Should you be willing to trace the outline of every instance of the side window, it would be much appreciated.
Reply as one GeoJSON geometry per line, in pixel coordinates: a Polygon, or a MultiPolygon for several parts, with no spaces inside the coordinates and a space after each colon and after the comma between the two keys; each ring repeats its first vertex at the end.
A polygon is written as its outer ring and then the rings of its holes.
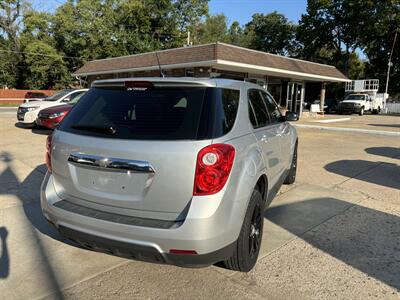
{"type": "Polygon", "coordinates": [[[248,94],[249,102],[249,117],[252,124],[254,128],[257,128],[265,126],[269,123],[269,119],[266,107],[259,91],[260,90],[250,90],[248,94]]]}
{"type": "Polygon", "coordinates": [[[223,133],[225,134],[229,132],[232,128],[236,119],[239,103],[240,92],[237,90],[226,89],[222,89],[222,103],[223,113],[224,115],[222,119],[223,127],[223,133]]]}
{"type": "Polygon", "coordinates": [[[264,92],[262,92],[263,97],[266,105],[267,107],[271,122],[272,123],[274,124],[280,122],[281,114],[279,107],[277,105],[273,99],[270,95],[264,92]]]}

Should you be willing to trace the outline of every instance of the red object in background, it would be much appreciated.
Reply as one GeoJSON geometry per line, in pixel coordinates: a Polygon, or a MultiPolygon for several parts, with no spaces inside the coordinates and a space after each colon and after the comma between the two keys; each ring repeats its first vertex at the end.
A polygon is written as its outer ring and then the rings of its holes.
{"type": "Polygon", "coordinates": [[[46,141],[46,152],[45,159],[47,167],[49,172],[52,172],[51,156],[52,144],[52,135],[48,135],[46,141]]]}
{"type": "Polygon", "coordinates": [[[60,123],[73,107],[73,105],[63,104],[65,105],[60,105],[44,109],[40,111],[37,119],[36,122],[38,125],[43,126],[50,129],[53,129],[59,125],[60,123]]]}

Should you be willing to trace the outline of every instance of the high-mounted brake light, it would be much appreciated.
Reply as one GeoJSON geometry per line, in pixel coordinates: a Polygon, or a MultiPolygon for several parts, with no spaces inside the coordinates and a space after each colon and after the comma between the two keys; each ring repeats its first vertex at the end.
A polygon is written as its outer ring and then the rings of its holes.
{"type": "Polygon", "coordinates": [[[235,149],[233,146],[225,144],[213,144],[200,150],[197,159],[194,187],[193,195],[209,195],[217,193],[223,188],[229,177],[232,167],[235,155],[235,149]]]}
{"type": "Polygon", "coordinates": [[[125,81],[125,88],[135,90],[135,89],[142,90],[146,90],[146,89],[154,87],[153,83],[148,81],[125,81]]]}
{"type": "Polygon", "coordinates": [[[52,135],[48,135],[46,141],[46,152],[45,159],[47,167],[49,172],[52,172],[51,156],[52,140],[52,135]]]}

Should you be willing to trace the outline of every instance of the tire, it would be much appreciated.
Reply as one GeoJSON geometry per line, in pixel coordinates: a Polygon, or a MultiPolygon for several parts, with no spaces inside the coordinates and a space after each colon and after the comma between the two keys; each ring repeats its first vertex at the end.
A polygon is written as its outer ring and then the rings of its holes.
{"type": "Polygon", "coordinates": [[[294,183],[296,179],[297,167],[297,152],[298,144],[296,141],[295,149],[293,155],[291,164],[289,172],[283,183],[286,184],[292,184],[294,183]]]}
{"type": "Polygon", "coordinates": [[[364,108],[362,107],[359,113],[359,116],[363,116],[364,114],[364,108]]]}
{"type": "Polygon", "coordinates": [[[373,114],[379,114],[381,112],[381,108],[379,106],[377,109],[373,110],[373,114]]]}
{"type": "Polygon", "coordinates": [[[256,188],[252,194],[250,200],[245,216],[239,236],[237,240],[234,252],[230,258],[223,262],[224,266],[229,269],[242,272],[248,272],[253,268],[257,261],[261,245],[263,228],[265,204],[261,194],[256,188]]]}

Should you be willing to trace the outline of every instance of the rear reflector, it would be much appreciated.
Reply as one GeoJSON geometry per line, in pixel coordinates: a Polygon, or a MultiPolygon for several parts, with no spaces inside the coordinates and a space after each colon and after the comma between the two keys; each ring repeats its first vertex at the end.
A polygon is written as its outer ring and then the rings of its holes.
{"type": "Polygon", "coordinates": [[[186,250],[174,249],[170,249],[169,253],[173,254],[186,255],[197,255],[197,252],[193,250],[186,250]]]}

